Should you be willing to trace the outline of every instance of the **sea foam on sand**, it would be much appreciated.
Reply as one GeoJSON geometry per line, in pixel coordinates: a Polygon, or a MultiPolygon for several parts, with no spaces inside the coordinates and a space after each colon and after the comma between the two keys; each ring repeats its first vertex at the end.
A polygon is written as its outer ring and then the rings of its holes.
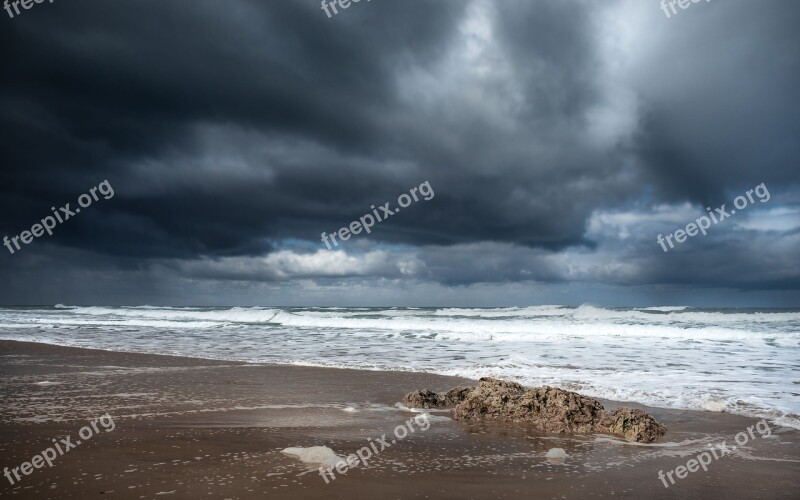
{"type": "Polygon", "coordinates": [[[344,462],[343,458],[336,455],[332,449],[326,446],[314,446],[310,447],[291,447],[282,450],[282,453],[295,457],[305,463],[312,464],[318,464],[329,467],[334,467],[340,462],[344,462]]]}
{"type": "Polygon", "coordinates": [[[544,457],[551,459],[564,459],[568,456],[564,449],[560,448],[550,448],[544,457]]]}
{"type": "Polygon", "coordinates": [[[564,449],[560,448],[552,448],[547,451],[545,458],[548,464],[555,465],[564,465],[567,457],[568,456],[564,449]]]}
{"type": "Polygon", "coordinates": [[[724,412],[727,407],[726,403],[722,401],[709,400],[702,404],[703,409],[707,411],[718,412],[724,412]]]}

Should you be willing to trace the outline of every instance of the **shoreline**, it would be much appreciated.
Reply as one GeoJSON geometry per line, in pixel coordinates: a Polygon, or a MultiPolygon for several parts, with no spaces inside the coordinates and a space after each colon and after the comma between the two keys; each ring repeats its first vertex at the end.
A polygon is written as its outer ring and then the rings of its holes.
{"type": "MultiPolygon", "coordinates": [[[[44,346],[81,351],[100,353],[115,353],[123,355],[130,355],[153,356],[168,359],[173,358],[178,359],[202,361],[227,365],[280,367],[291,368],[302,368],[350,371],[355,372],[407,374],[419,374],[459,380],[461,384],[475,385],[478,380],[473,378],[441,374],[430,371],[419,371],[409,370],[357,368],[334,366],[328,366],[320,364],[290,364],[262,362],[256,362],[175,354],[165,354],[146,352],[105,349],[93,347],[81,347],[44,342],[0,339],[0,345],[7,342],[20,344],[30,348],[34,346],[44,346]]],[[[722,415],[732,415],[752,419],[761,419],[765,418],[773,422],[771,417],[724,411],[720,412],[694,408],[683,408],[667,406],[656,406],[629,400],[616,400],[593,396],[588,396],[599,401],[608,409],[613,409],[626,406],[633,408],[640,408],[651,413],[656,410],[696,412],[704,414],[711,413],[722,415]]],[[[774,425],[789,429],[800,431],[798,427],[790,424],[774,422],[774,425]]],[[[588,395],[578,389],[556,385],[552,387],[557,387],[584,395],[588,395]]],[[[425,387],[418,387],[410,390],[423,389],[425,387]]]]}
{"type": "Polygon", "coordinates": [[[103,433],[61,457],[49,468],[36,469],[14,486],[0,476],[0,494],[28,498],[81,497],[98,494],[128,498],[195,498],[199,495],[215,498],[318,498],[323,495],[339,498],[513,498],[534,493],[541,497],[706,498],[796,498],[800,488],[800,432],[773,425],[769,438],[758,435],[744,448],[665,488],[658,479],[658,471],[671,472],[714,443],[731,442],[736,434],[757,423],[756,419],[729,414],[657,408],[602,400],[605,409],[626,406],[644,409],[668,426],[668,434],[652,445],[627,443],[605,435],[553,436],[520,424],[454,422],[443,413],[431,412],[431,425],[376,455],[366,467],[358,467],[326,484],[315,468],[280,452],[289,447],[327,446],[343,458],[416,415],[395,406],[408,391],[426,388],[442,391],[475,381],[420,372],[393,372],[262,364],[87,349],[17,341],[0,341],[0,450],[4,452],[2,467],[16,467],[47,447],[55,436],[76,435],[81,425],[108,412],[117,426],[113,432],[103,433]],[[548,450],[561,447],[568,456],[561,461],[546,458],[548,450]]]}

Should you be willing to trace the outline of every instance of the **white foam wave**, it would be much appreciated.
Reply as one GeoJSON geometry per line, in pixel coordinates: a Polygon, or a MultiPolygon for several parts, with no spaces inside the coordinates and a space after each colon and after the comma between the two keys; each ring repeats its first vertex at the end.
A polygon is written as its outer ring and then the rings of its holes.
{"type": "Polygon", "coordinates": [[[654,406],[722,411],[768,418],[791,425],[799,421],[800,403],[796,397],[796,373],[800,356],[800,313],[796,310],[702,310],[685,307],[619,308],[548,306],[497,308],[288,308],[254,307],[205,308],[193,307],[90,307],[61,305],[53,308],[0,308],[0,338],[119,351],[183,355],[209,359],[377,370],[420,371],[473,378],[492,376],[515,379],[527,385],[552,385],[611,400],[633,401],[654,406]]]}
{"type": "Polygon", "coordinates": [[[223,310],[213,310],[197,308],[139,307],[128,307],[114,308],[90,306],[91,307],[71,307],[67,310],[73,315],[80,317],[96,318],[92,323],[102,323],[104,319],[116,321],[117,318],[131,318],[153,320],[191,321],[195,320],[211,322],[246,323],[267,323],[281,310],[272,308],[250,308],[234,307],[223,310]]]}
{"type": "Polygon", "coordinates": [[[522,308],[518,307],[482,309],[468,308],[454,308],[440,309],[436,310],[434,314],[438,316],[473,317],[487,318],[510,317],[562,316],[569,315],[570,310],[567,306],[547,305],[542,306],[534,306],[522,308]]]}
{"type": "MultiPolygon", "coordinates": [[[[455,333],[484,333],[489,335],[504,333],[552,333],[555,328],[562,330],[579,325],[588,325],[606,334],[613,330],[624,333],[620,326],[637,325],[650,330],[653,335],[660,335],[652,326],[687,329],[724,327],[736,330],[748,330],[755,326],[765,331],[774,325],[792,324],[795,331],[800,331],[800,312],[767,312],[745,313],[690,310],[686,307],[656,307],[620,310],[585,305],[575,308],[563,306],[543,306],[483,309],[452,308],[432,310],[404,309],[345,309],[340,308],[299,310],[254,307],[250,308],[234,307],[226,309],[153,307],[143,306],[118,308],[65,306],[59,304],[54,311],[41,311],[41,323],[52,317],[60,324],[83,324],[75,319],[70,323],[65,318],[81,318],[87,324],[117,323],[120,318],[155,321],[199,321],[235,324],[274,324],[294,327],[405,331],[435,331],[455,333]]],[[[665,330],[667,335],[675,335],[675,330],[665,330]]],[[[151,323],[132,326],[158,326],[151,323]]],[[[25,312],[15,311],[17,316],[25,312]]]]}
{"type": "Polygon", "coordinates": [[[642,311],[660,311],[664,312],[681,311],[688,309],[688,306],[658,306],[654,307],[636,308],[642,311]]]}

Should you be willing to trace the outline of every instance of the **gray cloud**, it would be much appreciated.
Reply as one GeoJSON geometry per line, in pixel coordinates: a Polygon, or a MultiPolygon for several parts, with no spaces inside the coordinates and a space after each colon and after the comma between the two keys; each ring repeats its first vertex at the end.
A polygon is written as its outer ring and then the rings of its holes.
{"type": "Polygon", "coordinates": [[[226,303],[246,290],[274,287],[326,300],[308,291],[310,282],[345,300],[404,299],[384,286],[426,298],[479,302],[473,287],[506,287],[497,300],[515,301],[523,288],[541,286],[564,291],[568,300],[634,301],[633,287],[644,287],[664,301],[663,287],[696,287],[700,301],[716,293],[733,303],[744,299],[712,290],[738,290],[785,304],[800,288],[797,229],[792,223],[800,198],[797,170],[800,67],[797,63],[799,7],[789,0],[772,0],[762,6],[741,0],[697,6],[667,20],[655,2],[517,1],[384,1],[358,4],[328,20],[316,2],[197,1],[190,6],[151,1],[115,5],[97,0],[78,4],[56,3],[4,22],[0,43],[4,71],[0,79],[0,140],[5,166],[0,175],[3,235],[13,236],[107,177],[115,187],[116,198],[87,210],[50,236],[0,260],[0,272],[18,288],[0,292],[2,302],[67,302],[75,276],[92,276],[71,292],[74,301],[226,303]],[[774,195],[759,216],[743,216],[664,255],[654,237],[692,221],[675,217],[665,224],[658,213],[692,214],[706,206],[718,206],[763,181],[774,195]],[[372,234],[350,240],[338,253],[323,250],[318,234],[333,231],[428,179],[437,195],[377,225],[372,234]]]}

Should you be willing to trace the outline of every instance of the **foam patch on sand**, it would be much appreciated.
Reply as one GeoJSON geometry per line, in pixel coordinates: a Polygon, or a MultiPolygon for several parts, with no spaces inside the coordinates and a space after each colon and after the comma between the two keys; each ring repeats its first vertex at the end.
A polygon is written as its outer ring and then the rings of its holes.
{"type": "Polygon", "coordinates": [[[568,456],[564,449],[560,448],[552,448],[547,451],[545,458],[548,464],[555,465],[564,465],[567,457],[568,456]]]}
{"type": "Polygon", "coordinates": [[[720,401],[709,400],[704,402],[702,406],[704,410],[714,412],[724,412],[727,408],[726,402],[720,401]]]}
{"type": "Polygon", "coordinates": [[[772,418],[771,421],[778,425],[795,429],[800,431],[800,419],[796,416],[792,416],[790,417],[782,417],[772,418]]]}
{"type": "Polygon", "coordinates": [[[560,448],[553,448],[548,450],[545,456],[546,458],[555,459],[563,459],[567,457],[567,454],[564,449],[560,448]]]}
{"type": "MultiPolygon", "coordinates": [[[[413,413],[428,414],[437,412],[442,413],[450,414],[453,408],[432,408],[428,409],[422,408],[412,408],[405,406],[402,402],[397,402],[394,407],[399,410],[402,411],[413,413]]],[[[447,421],[452,419],[446,418],[447,421]]]]}
{"type": "Polygon", "coordinates": [[[426,409],[410,408],[397,401],[395,406],[398,410],[418,414],[431,422],[437,421],[441,422],[452,421],[451,417],[440,415],[432,415],[431,412],[436,412],[450,414],[452,410],[451,408],[443,409],[426,409]]]}
{"type": "Polygon", "coordinates": [[[282,453],[295,457],[307,464],[320,465],[328,467],[334,467],[340,462],[344,461],[344,458],[337,456],[331,448],[324,446],[313,446],[311,447],[291,447],[282,450],[282,453]]]}

